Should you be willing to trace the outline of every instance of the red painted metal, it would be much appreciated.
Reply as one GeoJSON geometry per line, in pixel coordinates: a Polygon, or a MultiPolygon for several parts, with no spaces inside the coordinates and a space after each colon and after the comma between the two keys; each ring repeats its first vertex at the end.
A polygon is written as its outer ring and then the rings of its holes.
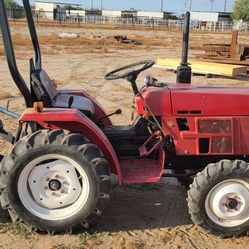
{"type": "Polygon", "coordinates": [[[140,155],[140,157],[147,156],[149,155],[159,147],[162,143],[162,136],[158,136],[157,134],[152,134],[139,149],[140,155]],[[157,138],[158,140],[148,151],[147,145],[151,142],[153,138],[157,138]]]}
{"type": "Polygon", "coordinates": [[[160,155],[158,160],[148,159],[144,159],[138,158],[140,159],[126,160],[122,160],[120,161],[121,169],[122,173],[123,183],[150,183],[159,181],[163,172],[164,167],[165,163],[165,153],[163,149],[161,147],[160,151],[160,155]]]}
{"type": "MultiPolygon", "coordinates": [[[[236,139],[238,141],[238,137],[236,138],[236,136],[239,131],[239,127],[234,128],[236,119],[241,124],[247,124],[243,120],[244,117],[238,117],[234,118],[230,117],[187,117],[186,120],[189,130],[180,130],[177,123],[176,118],[181,118],[184,116],[176,116],[174,117],[163,117],[162,120],[163,129],[169,134],[173,137],[177,155],[227,155],[231,155],[235,154],[240,155],[241,147],[240,143],[236,143],[236,139]],[[222,120],[231,121],[231,131],[220,131],[222,132],[213,131],[208,129],[204,132],[200,131],[200,127],[199,123],[204,121],[211,122],[215,124],[222,120]],[[201,153],[200,151],[199,142],[201,138],[209,139],[209,145],[210,147],[207,153],[201,153]],[[222,147],[220,149],[216,148],[215,150],[215,144],[222,147]],[[229,139],[230,143],[227,143],[229,139]]],[[[249,117],[246,117],[246,122],[249,122],[249,117]]],[[[248,155],[249,150],[245,151],[248,155]]]]}
{"type": "Polygon", "coordinates": [[[249,155],[249,87],[219,86],[203,86],[184,84],[168,84],[165,88],[144,88],[142,92],[142,98],[138,95],[134,98],[137,105],[137,113],[143,115],[149,116],[151,115],[147,109],[144,101],[147,103],[155,116],[160,116],[164,132],[173,137],[175,147],[177,156],[186,155],[240,155],[249,155]],[[202,140],[207,142],[206,149],[203,150],[202,140]]]}
{"type": "Polygon", "coordinates": [[[142,95],[142,99],[139,94],[135,96],[135,102],[137,106],[137,113],[142,115],[149,116],[151,115],[144,104],[145,100],[147,104],[148,105],[155,116],[165,116],[172,115],[172,111],[170,93],[169,89],[166,87],[162,87],[164,88],[144,88],[141,93],[142,95]]]}
{"type": "Polygon", "coordinates": [[[196,114],[201,114],[201,116],[227,116],[232,115],[234,116],[249,115],[249,87],[219,86],[201,86],[185,84],[168,84],[167,87],[161,88],[144,88],[142,92],[143,99],[138,95],[134,98],[137,105],[137,114],[150,115],[144,104],[143,98],[144,99],[155,116],[167,116],[183,114],[192,114],[196,116],[196,114]]]}
{"type": "Polygon", "coordinates": [[[92,142],[98,145],[104,154],[110,165],[111,171],[119,176],[119,182],[121,185],[122,179],[120,165],[115,152],[112,146],[109,141],[106,137],[104,133],[100,130],[98,126],[83,114],[79,111],[74,109],[57,109],[49,108],[45,109],[41,112],[35,112],[33,109],[29,108],[24,111],[24,112],[19,119],[19,122],[32,121],[37,122],[42,128],[51,130],[58,129],[66,129],[72,132],[82,133],[85,136],[92,142]]]}
{"type": "MultiPolygon", "coordinates": [[[[180,111],[188,111],[190,115],[192,111],[201,111],[201,116],[236,116],[249,115],[249,103],[248,99],[249,95],[249,87],[219,86],[209,86],[181,85],[169,85],[169,89],[171,93],[172,99],[172,115],[178,115],[180,111]]],[[[192,114],[196,116],[196,112],[192,114]]]]}
{"type": "Polygon", "coordinates": [[[249,155],[249,103],[248,99],[249,95],[249,87],[212,86],[212,87],[181,85],[169,85],[172,99],[172,117],[163,117],[162,122],[166,130],[171,130],[173,136],[176,149],[178,155],[240,155],[249,155]],[[177,118],[185,118],[189,129],[180,131],[177,123],[177,118]],[[209,147],[206,153],[201,153],[200,143],[201,139],[208,139],[209,147]],[[183,113],[182,115],[178,113],[183,113]]]}
{"type": "MultiPolygon", "coordinates": [[[[59,94],[67,94],[81,96],[85,97],[92,101],[93,105],[94,105],[95,113],[92,119],[94,122],[100,121],[99,120],[107,115],[104,110],[103,108],[97,100],[89,95],[86,91],[80,90],[58,90],[59,94]]],[[[108,117],[104,119],[103,120],[102,122],[107,125],[112,125],[112,123],[111,121],[108,117]]]]}

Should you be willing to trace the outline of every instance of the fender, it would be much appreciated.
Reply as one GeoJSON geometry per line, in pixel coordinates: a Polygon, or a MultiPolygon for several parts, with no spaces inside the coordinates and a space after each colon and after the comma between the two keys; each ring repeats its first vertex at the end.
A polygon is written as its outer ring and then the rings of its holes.
{"type": "MultiPolygon", "coordinates": [[[[86,91],[80,90],[58,90],[59,94],[65,94],[81,96],[88,98],[93,103],[95,111],[95,113],[93,117],[93,121],[95,122],[100,121],[98,120],[104,117],[107,116],[107,115],[99,102],[94,98],[89,95],[86,91]]],[[[109,125],[113,125],[110,119],[108,117],[103,120],[104,124],[109,125]]]]}
{"type": "Polygon", "coordinates": [[[24,112],[19,118],[19,122],[35,122],[43,128],[52,130],[57,129],[63,129],[71,131],[71,132],[80,133],[87,137],[89,141],[99,146],[108,162],[109,162],[111,172],[117,175],[119,179],[119,185],[122,181],[122,176],[119,161],[113,148],[111,144],[105,135],[96,124],[79,111],[75,109],[49,108],[45,108],[43,111],[39,112],[34,111],[32,108],[27,108],[24,112]]]}

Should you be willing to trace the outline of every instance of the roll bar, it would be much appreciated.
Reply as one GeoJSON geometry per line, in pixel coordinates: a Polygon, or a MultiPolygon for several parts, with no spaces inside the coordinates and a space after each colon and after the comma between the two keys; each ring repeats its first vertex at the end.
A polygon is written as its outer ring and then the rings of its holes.
{"type": "Polygon", "coordinates": [[[41,69],[42,67],[41,55],[39,43],[33,18],[31,9],[29,0],[23,0],[23,3],[26,15],[28,25],[31,38],[35,54],[35,69],[41,69]]]}
{"type": "Polygon", "coordinates": [[[13,79],[24,98],[27,107],[31,107],[32,103],[31,98],[31,94],[25,82],[18,69],[16,62],[15,55],[13,47],[12,39],[11,37],[9,25],[4,4],[4,0],[0,0],[0,25],[2,33],[3,42],[4,46],[9,69],[13,79]]]}
{"type": "MultiPolygon", "coordinates": [[[[4,0],[0,0],[0,24],[5,51],[8,64],[11,75],[14,81],[24,98],[27,107],[31,107],[33,98],[31,92],[27,86],[27,85],[19,71],[16,62],[15,54],[12,41],[11,34],[4,4],[4,0]]],[[[35,54],[35,60],[34,69],[41,69],[42,65],[40,48],[38,39],[33,19],[30,5],[29,0],[23,0],[24,9],[26,14],[27,21],[32,42],[35,54]]]]}

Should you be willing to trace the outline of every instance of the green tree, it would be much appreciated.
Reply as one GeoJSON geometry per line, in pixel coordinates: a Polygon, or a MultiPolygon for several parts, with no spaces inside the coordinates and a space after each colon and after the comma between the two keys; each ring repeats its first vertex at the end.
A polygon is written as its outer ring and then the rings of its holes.
{"type": "Polygon", "coordinates": [[[16,19],[19,18],[23,18],[23,7],[22,7],[17,3],[13,0],[4,0],[5,8],[10,11],[11,11],[10,14],[11,12],[11,17],[16,19]]]}
{"type": "Polygon", "coordinates": [[[170,12],[164,12],[163,15],[164,13],[163,18],[163,19],[178,20],[179,18],[172,13],[170,12]]]}
{"type": "Polygon", "coordinates": [[[232,16],[234,20],[242,20],[248,22],[249,22],[249,0],[236,0],[234,4],[232,16]]]}
{"type": "Polygon", "coordinates": [[[15,9],[13,8],[18,9],[21,7],[13,0],[4,0],[4,2],[6,9],[15,9]]]}

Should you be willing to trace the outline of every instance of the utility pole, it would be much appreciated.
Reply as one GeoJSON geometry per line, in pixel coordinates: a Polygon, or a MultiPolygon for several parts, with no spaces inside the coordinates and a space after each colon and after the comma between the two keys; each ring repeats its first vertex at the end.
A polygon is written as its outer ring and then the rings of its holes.
{"type": "Polygon", "coordinates": [[[164,0],[161,0],[161,12],[163,12],[163,10],[164,0]]]}
{"type": "Polygon", "coordinates": [[[224,12],[226,12],[227,2],[226,0],[224,2],[224,12]]]}
{"type": "Polygon", "coordinates": [[[103,0],[101,0],[101,12],[103,9],[103,0]]]}
{"type": "Polygon", "coordinates": [[[93,10],[93,0],[91,2],[91,10],[93,10]]]}
{"type": "Polygon", "coordinates": [[[192,0],[190,0],[189,9],[189,11],[192,11],[192,0]]]}
{"type": "Polygon", "coordinates": [[[211,6],[211,12],[213,12],[213,8],[214,2],[216,0],[210,0],[211,6]]]}

